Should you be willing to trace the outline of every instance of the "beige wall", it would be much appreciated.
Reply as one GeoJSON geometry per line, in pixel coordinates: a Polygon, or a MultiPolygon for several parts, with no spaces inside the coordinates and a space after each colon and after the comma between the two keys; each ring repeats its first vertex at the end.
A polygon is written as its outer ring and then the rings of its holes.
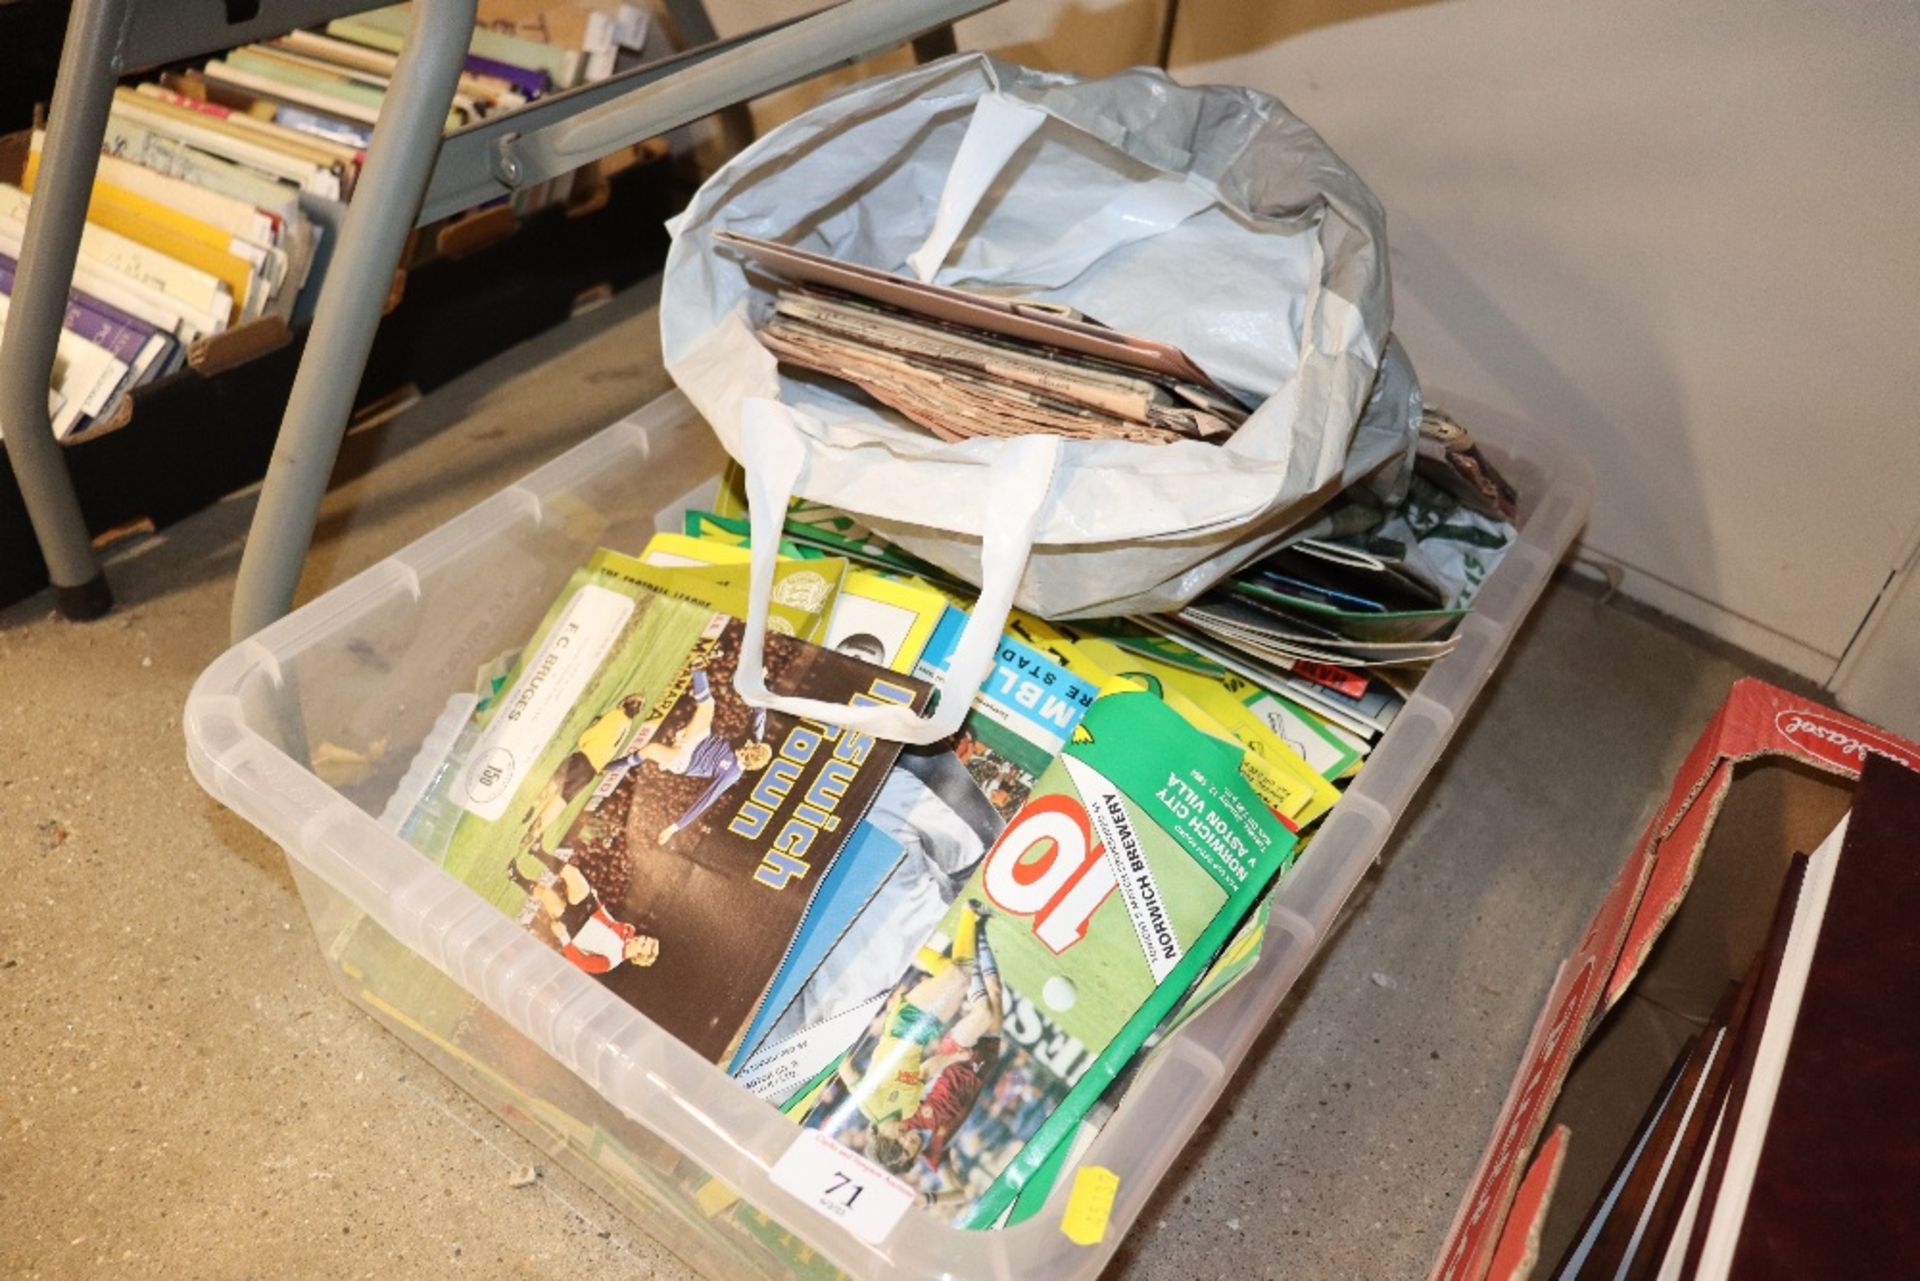
{"type": "Polygon", "coordinates": [[[1399,328],[1427,384],[1560,432],[1590,458],[1600,487],[1585,547],[1627,565],[1627,591],[1825,681],[1920,524],[1920,202],[1920,6],[1887,3],[1675,2],[1252,3],[1182,0],[1170,60],[1182,79],[1241,82],[1275,93],[1315,126],[1379,193],[1388,211],[1399,328]]]}
{"type": "MultiPolygon", "coordinates": [[[[1909,3],[1625,0],[1596,4],[1479,0],[1179,0],[1169,63],[1183,80],[1239,82],[1275,93],[1313,124],[1380,194],[1388,210],[1399,328],[1427,384],[1459,406],[1521,416],[1575,444],[1592,463],[1599,489],[1585,552],[1623,567],[1626,591],[1817,679],[1828,680],[1880,589],[1920,532],[1920,351],[1920,7],[1909,3]]],[[[1015,0],[960,24],[960,42],[1037,65],[1097,74],[1155,59],[1168,0],[1015,0]]],[[[723,35],[811,7],[811,0],[710,0],[723,35]]],[[[818,83],[755,104],[763,128],[819,97],[818,83]]],[[[869,69],[907,65],[903,50],[869,69]]]]}
{"type": "Polygon", "coordinates": [[[1914,741],[1920,742],[1920,547],[1916,549],[1902,573],[1890,587],[1851,648],[1832,686],[1837,704],[1914,741]]]}
{"type": "MultiPolygon", "coordinates": [[[[1013,0],[956,23],[956,40],[961,48],[985,50],[1024,64],[1092,76],[1158,60],[1168,0],[1013,0]]],[[[763,131],[790,117],[832,91],[876,73],[911,66],[911,57],[903,48],[755,102],[752,107],[756,128],[763,131]]],[[[822,7],[822,0],[707,0],[707,9],[719,35],[727,36],[822,7]]]]}

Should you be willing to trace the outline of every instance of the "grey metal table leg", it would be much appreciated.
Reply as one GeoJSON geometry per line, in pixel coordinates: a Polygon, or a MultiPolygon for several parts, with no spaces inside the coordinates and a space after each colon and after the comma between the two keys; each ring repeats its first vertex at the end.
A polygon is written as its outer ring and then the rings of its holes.
{"type": "Polygon", "coordinates": [[[922,64],[955,54],[958,49],[956,36],[953,24],[948,23],[915,38],[911,45],[915,61],[922,64]]]}
{"type": "Polygon", "coordinates": [[[240,641],[289,611],[318,513],[381,316],[381,309],[439,150],[444,124],[473,29],[477,0],[414,0],[412,21],[320,294],[304,354],[298,368],[240,566],[231,622],[232,639],[240,641]]]}
{"type": "Polygon", "coordinates": [[[68,619],[99,618],[112,607],[111,591],[91,546],[89,532],[48,413],[48,392],[58,341],[117,73],[116,44],[129,0],[79,0],[70,17],[56,78],[37,188],[29,210],[5,334],[0,343],[0,431],[54,588],[56,609],[68,619]]]}
{"type": "MultiPolygon", "coordinates": [[[[715,43],[719,38],[703,0],[664,0],[664,7],[677,35],[687,50],[715,43]]],[[[734,102],[714,114],[723,156],[735,155],[753,141],[755,132],[752,115],[747,102],[734,102]]]]}

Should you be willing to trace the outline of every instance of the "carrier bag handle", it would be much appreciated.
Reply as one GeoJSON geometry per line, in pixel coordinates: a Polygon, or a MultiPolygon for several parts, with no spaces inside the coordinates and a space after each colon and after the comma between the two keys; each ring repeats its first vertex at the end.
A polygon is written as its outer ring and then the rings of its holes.
{"type": "Polygon", "coordinates": [[[929,234],[920,247],[905,258],[918,280],[931,284],[979,205],[1008,162],[1049,117],[1040,108],[990,92],[979,98],[947,175],[929,234]]]}
{"type": "MultiPolygon", "coordinates": [[[[1064,287],[1102,259],[1127,245],[1165,233],[1220,202],[1216,192],[1188,178],[1168,173],[1122,190],[1102,208],[1079,216],[1073,235],[1060,238],[1048,251],[1025,250],[1017,263],[976,261],[967,272],[970,282],[1011,281],[1028,289],[1064,287]]],[[[1050,117],[1044,108],[992,91],[979,98],[948,170],[926,239],[904,261],[921,282],[933,283],[1007,166],[1050,117]]],[[[1071,308],[1032,297],[1020,301],[1037,309],[1054,309],[1078,316],[1071,308]]]]}
{"type": "Polygon", "coordinates": [[[991,669],[1050,494],[1062,439],[1053,436],[1029,435],[1005,439],[984,475],[980,596],[961,632],[946,670],[935,683],[937,701],[931,717],[898,705],[853,706],[774,693],[766,688],[762,669],[769,608],[784,519],[807,459],[808,440],[777,401],[750,397],[743,402],[740,441],[742,457],[753,461],[745,468],[752,538],[749,609],[734,680],[735,693],[752,705],[911,745],[939,742],[955,734],[991,669]]]}

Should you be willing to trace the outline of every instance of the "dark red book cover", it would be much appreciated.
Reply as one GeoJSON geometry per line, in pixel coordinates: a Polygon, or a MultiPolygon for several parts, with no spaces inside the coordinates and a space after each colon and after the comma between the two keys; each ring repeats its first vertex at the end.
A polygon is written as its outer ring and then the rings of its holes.
{"type": "Polygon", "coordinates": [[[1742,1278],[1920,1277],[1920,1020],[1920,775],[1879,754],[1865,762],[1731,1269],[1742,1278]]]}

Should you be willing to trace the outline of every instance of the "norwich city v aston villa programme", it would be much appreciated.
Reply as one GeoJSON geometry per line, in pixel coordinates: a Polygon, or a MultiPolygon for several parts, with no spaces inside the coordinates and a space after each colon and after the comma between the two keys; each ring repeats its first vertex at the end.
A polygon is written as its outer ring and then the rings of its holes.
{"type": "Polygon", "coordinates": [[[903,1179],[924,1201],[965,1226],[991,1227],[1009,1210],[1018,1193],[1205,969],[1291,853],[1295,837],[1242,776],[1243,748],[1196,730],[1154,694],[1124,680],[1102,692],[874,1016],[803,1122],[903,1179]]]}

